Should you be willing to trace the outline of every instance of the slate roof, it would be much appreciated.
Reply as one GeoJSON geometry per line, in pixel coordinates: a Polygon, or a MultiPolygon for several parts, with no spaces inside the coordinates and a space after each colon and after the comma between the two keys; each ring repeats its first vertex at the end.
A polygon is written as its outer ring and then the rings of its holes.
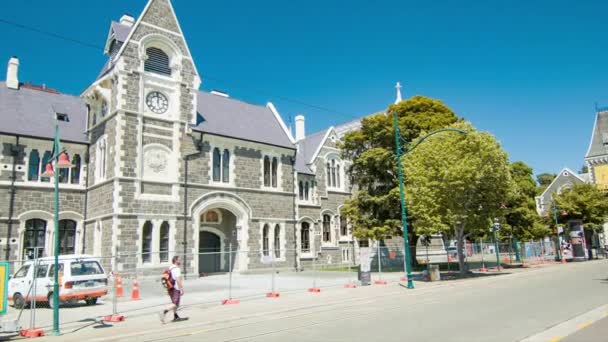
{"type": "Polygon", "coordinates": [[[608,155],[608,110],[599,110],[596,115],[596,118],[592,134],[591,142],[589,147],[585,158],[591,158],[601,156],[608,155]]]}
{"type": "Polygon", "coordinates": [[[120,42],[125,42],[130,32],[131,32],[132,26],[124,25],[119,23],[115,21],[111,21],[111,29],[113,30],[116,40],[120,42]]]}
{"type": "Polygon", "coordinates": [[[312,158],[322,142],[327,132],[330,128],[314,133],[306,137],[297,143],[298,145],[298,151],[296,155],[296,159],[295,168],[298,173],[308,174],[313,175],[315,174],[309,167],[312,158]]]}
{"type": "Polygon", "coordinates": [[[32,89],[34,87],[20,86],[20,90],[8,89],[5,82],[0,82],[0,123],[0,132],[6,133],[45,138],[53,138],[55,121],[54,112],[68,114],[69,122],[60,121],[59,125],[61,140],[80,143],[87,143],[86,128],[87,107],[82,99],[76,96],[62,94],[52,90],[32,89]]]}
{"type": "MultiPolygon", "coordinates": [[[[112,21],[110,27],[110,35],[114,34],[113,35],[120,47],[126,40],[133,27],[133,26],[124,25],[114,21],[112,21]]],[[[101,70],[98,74],[96,80],[98,80],[108,73],[113,67],[111,60],[112,56],[109,55],[101,70]]]]}
{"type": "Polygon", "coordinates": [[[268,107],[250,104],[237,100],[201,91],[199,91],[197,108],[198,116],[198,124],[193,129],[201,132],[225,136],[240,139],[263,143],[286,148],[295,149],[294,145],[291,141],[272,111],[268,107]]]}

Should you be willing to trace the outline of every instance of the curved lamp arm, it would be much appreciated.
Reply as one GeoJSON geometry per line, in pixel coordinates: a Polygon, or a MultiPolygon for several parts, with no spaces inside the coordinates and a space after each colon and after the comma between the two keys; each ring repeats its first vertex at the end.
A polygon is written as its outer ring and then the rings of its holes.
{"type": "Polygon", "coordinates": [[[454,132],[465,135],[468,134],[468,131],[452,128],[446,128],[442,129],[436,130],[428,134],[421,138],[417,141],[410,147],[407,145],[404,146],[403,151],[403,155],[404,155],[414,150],[414,149],[428,138],[433,135],[443,132],[454,132]]]}

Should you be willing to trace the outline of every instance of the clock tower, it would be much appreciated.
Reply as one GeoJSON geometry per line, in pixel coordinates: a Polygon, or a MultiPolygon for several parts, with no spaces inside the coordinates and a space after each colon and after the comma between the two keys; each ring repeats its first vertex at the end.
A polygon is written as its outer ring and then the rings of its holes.
{"type": "MultiPolygon", "coordinates": [[[[159,237],[159,231],[168,229],[169,246],[178,246],[177,222],[182,210],[181,191],[182,151],[192,149],[193,139],[188,135],[190,123],[196,123],[197,92],[201,81],[172,6],[170,0],[150,0],[137,20],[125,14],[119,22],[112,22],[106,45],[107,62],[98,78],[83,94],[91,109],[88,127],[91,146],[91,170],[96,170],[90,204],[87,213],[91,230],[90,239],[96,240],[100,250],[88,252],[126,256],[112,258],[112,268],[116,271],[141,267],[146,262],[138,251],[146,250],[141,240],[157,245],[164,242],[157,239],[141,239],[147,234],[159,237]],[[105,114],[101,115],[103,102],[107,108],[105,114]]],[[[170,259],[175,248],[170,248],[170,253],[150,256],[157,265],[170,259]]],[[[96,245],[92,241],[88,246],[96,245]]]]}

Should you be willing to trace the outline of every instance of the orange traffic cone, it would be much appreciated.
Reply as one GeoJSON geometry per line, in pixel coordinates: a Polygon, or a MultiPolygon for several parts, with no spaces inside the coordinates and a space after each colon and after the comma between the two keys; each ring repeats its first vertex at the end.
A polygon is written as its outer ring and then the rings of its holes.
{"type": "Polygon", "coordinates": [[[139,290],[138,285],[137,277],[135,277],[133,284],[133,286],[131,300],[140,300],[139,290]]]}
{"type": "Polygon", "coordinates": [[[120,277],[120,275],[117,275],[115,280],[116,296],[117,297],[123,297],[123,294],[122,281],[120,277]]]}

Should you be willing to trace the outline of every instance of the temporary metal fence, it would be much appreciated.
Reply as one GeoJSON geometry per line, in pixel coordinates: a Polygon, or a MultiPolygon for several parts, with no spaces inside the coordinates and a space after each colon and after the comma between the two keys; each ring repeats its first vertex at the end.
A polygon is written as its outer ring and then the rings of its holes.
{"type": "MultiPolygon", "coordinates": [[[[185,280],[181,308],[196,305],[236,304],[240,301],[258,297],[276,298],[291,293],[319,292],[329,288],[357,287],[367,275],[371,284],[390,284],[402,280],[406,260],[403,245],[386,245],[382,242],[372,241],[367,248],[345,243],[308,250],[284,249],[243,250],[229,243],[217,250],[185,255],[176,251],[163,251],[156,253],[120,253],[107,257],[91,257],[61,256],[59,260],[59,302],[55,303],[52,296],[55,270],[53,257],[30,260],[12,260],[9,293],[12,300],[4,320],[17,320],[23,328],[41,328],[49,332],[53,322],[53,306],[59,305],[60,330],[81,328],[83,324],[105,324],[109,321],[120,321],[124,316],[145,315],[159,312],[171,302],[161,283],[162,273],[171,266],[171,259],[175,254],[182,259],[181,267],[185,280]],[[24,319],[29,310],[29,323],[24,319]]],[[[496,244],[492,242],[467,243],[462,247],[466,270],[497,271],[497,261],[503,267],[533,265],[558,261],[559,250],[552,241],[538,241],[496,244]]],[[[432,256],[424,250],[410,246],[414,280],[425,280],[427,267],[432,264],[438,265],[441,271],[459,271],[457,247],[449,246],[432,256]]]]}

